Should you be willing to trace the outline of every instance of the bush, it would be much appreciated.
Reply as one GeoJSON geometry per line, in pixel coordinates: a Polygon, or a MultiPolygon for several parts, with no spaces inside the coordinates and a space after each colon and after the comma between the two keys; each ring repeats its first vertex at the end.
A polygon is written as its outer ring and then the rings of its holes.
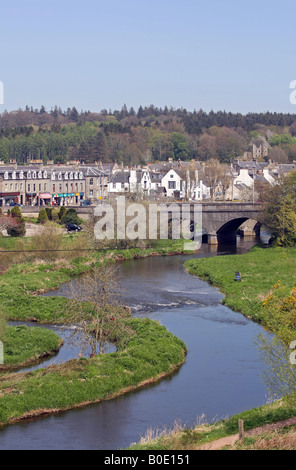
{"type": "Polygon", "coordinates": [[[17,222],[17,225],[15,226],[8,227],[7,232],[9,236],[14,237],[21,237],[25,236],[26,230],[25,225],[25,221],[23,217],[20,209],[18,206],[14,206],[10,213],[10,217],[14,218],[17,222]]]}
{"type": "Polygon", "coordinates": [[[61,207],[58,214],[59,219],[62,224],[63,222],[63,220],[65,215],[67,211],[66,207],[62,206],[61,207]]]}
{"type": "Polygon", "coordinates": [[[80,225],[80,221],[81,222],[75,209],[68,209],[64,217],[63,218],[62,223],[66,225],[69,224],[75,224],[80,225]]]}
{"type": "Polygon", "coordinates": [[[37,223],[42,224],[44,224],[49,221],[46,209],[41,209],[41,211],[40,211],[37,219],[37,223]]]}
{"type": "Polygon", "coordinates": [[[49,207],[46,207],[45,210],[49,221],[50,220],[51,222],[52,218],[52,214],[53,208],[49,207]]]}

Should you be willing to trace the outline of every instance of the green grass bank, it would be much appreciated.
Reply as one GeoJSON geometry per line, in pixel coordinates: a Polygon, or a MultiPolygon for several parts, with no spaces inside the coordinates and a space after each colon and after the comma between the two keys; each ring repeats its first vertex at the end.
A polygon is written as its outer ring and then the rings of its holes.
{"type": "Polygon", "coordinates": [[[128,322],[134,333],[127,345],[118,343],[118,352],[97,356],[93,358],[72,360],[62,365],[57,365],[27,373],[10,375],[6,374],[0,376],[0,426],[39,416],[63,411],[111,399],[140,387],[156,382],[162,378],[175,372],[185,362],[186,352],[186,347],[182,341],[177,338],[156,322],[146,319],[132,319],[128,322]]]}
{"type": "Polygon", "coordinates": [[[219,256],[214,258],[192,259],[185,262],[185,266],[188,272],[205,280],[226,295],[222,302],[230,308],[260,323],[270,330],[283,337],[289,332],[296,337],[295,325],[287,320],[288,308],[276,311],[276,305],[270,302],[268,308],[264,308],[267,299],[273,295],[274,290],[278,290],[282,299],[288,298],[293,308],[291,293],[296,283],[296,248],[283,248],[279,247],[263,248],[256,246],[249,252],[241,255],[219,256]],[[234,281],[236,271],[241,272],[241,281],[234,281]],[[281,288],[277,289],[278,284],[281,288]]]}
{"type": "Polygon", "coordinates": [[[41,359],[55,354],[59,349],[63,343],[59,336],[49,329],[41,328],[28,327],[24,325],[19,325],[14,327],[8,326],[5,333],[4,344],[4,364],[0,366],[0,372],[8,371],[28,366],[34,364],[41,359]]]}

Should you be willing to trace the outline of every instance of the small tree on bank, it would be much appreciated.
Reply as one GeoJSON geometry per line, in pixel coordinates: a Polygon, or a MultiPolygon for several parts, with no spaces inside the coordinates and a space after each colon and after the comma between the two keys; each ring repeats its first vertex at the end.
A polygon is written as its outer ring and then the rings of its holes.
{"type": "Polygon", "coordinates": [[[70,289],[71,300],[70,304],[68,321],[72,324],[78,325],[78,329],[74,330],[74,334],[82,332],[82,350],[90,346],[92,356],[105,353],[107,345],[120,339],[120,340],[129,338],[132,333],[126,322],[130,316],[129,310],[122,305],[119,268],[112,265],[104,265],[97,268],[93,268],[78,281],[72,283],[70,289]]]}

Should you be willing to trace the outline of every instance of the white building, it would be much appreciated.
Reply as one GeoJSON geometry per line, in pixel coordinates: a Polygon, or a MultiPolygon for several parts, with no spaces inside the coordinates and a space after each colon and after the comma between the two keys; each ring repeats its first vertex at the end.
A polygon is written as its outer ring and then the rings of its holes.
{"type": "Polygon", "coordinates": [[[112,175],[108,184],[108,192],[111,193],[120,193],[129,192],[130,190],[130,172],[128,171],[119,171],[112,175]]]}
{"type": "Polygon", "coordinates": [[[193,200],[200,201],[210,199],[211,195],[210,192],[210,188],[204,184],[202,180],[200,180],[194,189],[194,190],[191,197],[192,197],[193,200]]]}
{"type": "Polygon", "coordinates": [[[252,188],[254,179],[249,175],[249,169],[247,168],[240,168],[240,171],[238,176],[234,178],[233,184],[235,185],[242,184],[252,188]]]}
{"type": "Polygon", "coordinates": [[[163,177],[161,182],[161,186],[164,187],[166,191],[167,197],[174,197],[174,192],[176,191],[180,191],[180,197],[182,197],[184,193],[185,185],[185,181],[183,181],[181,176],[178,174],[176,170],[175,170],[170,169],[163,177]]]}

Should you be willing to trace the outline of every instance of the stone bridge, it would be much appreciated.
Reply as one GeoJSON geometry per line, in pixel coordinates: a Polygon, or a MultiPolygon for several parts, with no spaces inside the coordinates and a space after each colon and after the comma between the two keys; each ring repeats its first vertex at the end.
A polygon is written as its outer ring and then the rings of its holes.
{"type": "Polygon", "coordinates": [[[250,203],[231,203],[206,203],[202,204],[202,214],[203,228],[208,236],[208,244],[217,244],[219,240],[225,239],[230,240],[231,238],[235,239],[237,230],[243,223],[249,219],[257,221],[257,224],[254,229],[259,233],[261,224],[259,218],[262,205],[257,203],[254,204],[250,203]]]}
{"type": "MultiPolygon", "coordinates": [[[[202,223],[203,233],[208,237],[208,244],[218,244],[218,241],[228,240],[228,241],[236,239],[236,234],[237,230],[243,223],[249,219],[257,221],[254,229],[259,235],[260,229],[260,212],[262,205],[258,203],[253,204],[251,203],[234,203],[232,202],[226,203],[226,202],[201,203],[202,209],[202,223]]],[[[192,207],[191,212],[194,216],[194,207],[192,207]]]]}

